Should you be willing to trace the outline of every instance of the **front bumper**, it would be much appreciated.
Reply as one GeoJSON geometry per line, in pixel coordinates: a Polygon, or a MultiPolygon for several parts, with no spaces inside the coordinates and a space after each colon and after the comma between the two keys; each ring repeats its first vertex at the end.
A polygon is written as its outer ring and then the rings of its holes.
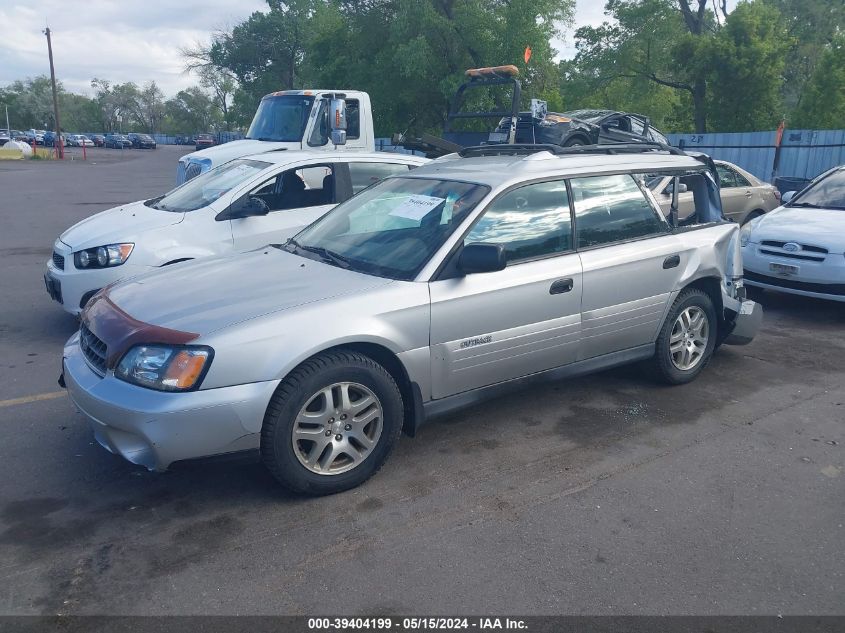
{"type": "Polygon", "coordinates": [[[75,268],[73,262],[73,255],[70,248],[57,242],[53,250],[64,257],[64,268],[60,269],[55,264],[52,258],[47,261],[44,280],[47,291],[51,298],[61,304],[64,309],[71,314],[78,315],[82,310],[83,299],[88,300],[95,292],[109,284],[122,279],[150,271],[153,267],[134,265],[128,261],[122,265],[108,268],[81,270],[75,268]]]}
{"type": "Polygon", "coordinates": [[[746,285],[792,294],[829,300],[845,302],[845,256],[840,252],[830,252],[823,255],[810,252],[810,256],[823,257],[823,261],[813,261],[771,253],[764,253],[760,244],[750,243],[743,249],[743,263],[746,285]],[[784,274],[771,271],[772,266],[778,264],[792,267],[794,272],[784,274]]]}
{"type": "Polygon", "coordinates": [[[97,440],[104,448],[150,470],[163,471],[173,462],[259,448],[261,428],[267,405],[278,384],[278,380],[182,393],[159,392],[129,384],[114,377],[111,371],[104,378],[93,371],[82,355],[76,334],[66,344],[63,357],[63,377],[70,397],[81,413],[87,417],[97,440]]]}
{"type": "Polygon", "coordinates": [[[729,335],[725,338],[724,343],[731,345],[745,345],[750,343],[754,338],[758,332],[761,326],[763,317],[763,311],[762,306],[753,301],[747,300],[743,300],[734,319],[732,329],[729,335]]]}

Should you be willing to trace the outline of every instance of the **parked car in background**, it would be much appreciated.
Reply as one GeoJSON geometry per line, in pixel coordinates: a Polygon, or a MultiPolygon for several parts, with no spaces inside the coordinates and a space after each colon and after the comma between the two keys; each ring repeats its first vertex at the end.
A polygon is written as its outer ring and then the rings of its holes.
{"type": "Polygon", "coordinates": [[[103,147],[105,143],[105,136],[98,134],[91,134],[86,136],[93,142],[96,147],[103,147]]]}
{"type": "Polygon", "coordinates": [[[131,142],[133,147],[141,149],[145,148],[150,149],[156,149],[156,142],[154,138],[148,134],[136,133],[130,133],[128,137],[131,142]]]}
{"type": "Polygon", "coordinates": [[[784,205],[747,223],[742,229],[741,240],[747,285],[794,294],[845,302],[845,164],[823,173],[799,193],[789,192],[783,195],[784,205]]]}
{"type": "Polygon", "coordinates": [[[385,153],[351,153],[340,156],[291,151],[257,155],[226,163],[161,196],[117,207],[86,219],[65,231],[55,243],[53,257],[48,263],[45,279],[49,293],[69,312],[77,314],[96,291],[115,280],[182,261],[260,247],[266,244],[280,242],[321,216],[335,205],[375,182],[392,174],[404,174],[428,160],[410,155],[385,153]]]}
{"type": "MultiPolygon", "coordinates": [[[[656,376],[668,384],[689,383],[703,371],[719,343],[750,343],[760,324],[763,309],[742,297],[738,225],[721,220],[721,210],[709,203],[701,208],[701,225],[675,232],[637,180],[644,170],[704,173],[709,168],[692,157],[653,152],[634,155],[485,155],[491,147],[482,145],[376,184],[325,215],[285,243],[228,257],[192,262],[124,281],[96,296],[83,312],[80,331],[64,346],[63,381],[78,409],[89,418],[96,438],[108,450],[157,471],[176,461],[256,448],[279,483],[303,494],[331,494],[359,485],[379,470],[405,428],[412,435],[427,419],[525,385],[525,380],[559,379],[636,361],[647,361],[656,376]]],[[[257,155],[255,160],[276,159],[288,151],[257,155]]]]}
{"type": "Polygon", "coordinates": [[[10,131],[6,129],[0,129],[0,146],[4,145],[12,139],[10,131]]]}
{"type": "Polygon", "coordinates": [[[45,130],[39,130],[31,129],[25,132],[27,139],[27,141],[31,144],[34,140],[37,145],[44,145],[44,140],[45,130]]]}
{"type": "Polygon", "coordinates": [[[177,145],[195,145],[195,137],[191,135],[180,135],[175,137],[174,143],[177,145]]]}
{"type": "Polygon", "coordinates": [[[215,142],[214,136],[210,134],[200,134],[195,137],[195,149],[198,150],[214,146],[215,142]]]}
{"type": "MultiPolygon", "coordinates": [[[[516,143],[538,143],[558,145],[566,147],[584,145],[611,143],[654,142],[668,145],[668,139],[650,124],[648,117],[643,115],[607,110],[584,109],[561,113],[547,113],[542,120],[536,120],[529,111],[520,113],[517,125],[516,143]]],[[[501,118],[497,132],[506,133],[511,121],[509,117],[501,118]]]]}
{"type": "MultiPolygon", "coordinates": [[[[43,136],[43,145],[46,147],[54,147],[58,145],[56,133],[53,131],[46,131],[43,136]]],[[[62,133],[59,139],[63,147],[67,145],[66,141],[66,137],[64,133],[62,133]]]]}
{"type": "Polygon", "coordinates": [[[132,141],[127,136],[120,134],[113,134],[105,136],[104,147],[109,148],[123,149],[132,147],[132,141]]]}
{"type": "MultiPolygon", "coordinates": [[[[716,160],[714,163],[719,177],[720,193],[724,215],[729,219],[742,224],[776,208],[780,203],[780,194],[776,187],[762,181],[736,165],[725,161],[716,160]]],[[[673,179],[667,176],[649,178],[648,183],[649,187],[655,194],[664,213],[668,216],[671,208],[673,179]]],[[[682,176],[678,198],[678,217],[684,221],[694,209],[694,194],[682,176]]]]}
{"type": "Polygon", "coordinates": [[[11,136],[13,140],[23,142],[27,142],[28,138],[25,132],[18,130],[11,130],[11,136]]]}
{"type": "Polygon", "coordinates": [[[74,134],[72,135],[68,135],[67,140],[67,146],[83,147],[81,146],[89,147],[93,147],[94,143],[91,139],[84,135],[78,134],[74,134]]]}

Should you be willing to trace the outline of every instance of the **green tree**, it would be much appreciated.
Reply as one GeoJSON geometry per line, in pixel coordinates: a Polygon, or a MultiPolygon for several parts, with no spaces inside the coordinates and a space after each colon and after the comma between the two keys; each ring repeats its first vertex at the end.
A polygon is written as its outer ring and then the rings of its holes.
{"type": "Polygon", "coordinates": [[[804,97],[796,113],[794,126],[815,129],[841,129],[845,120],[845,35],[840,35],[834,39],[822,54],[815,71],[807,83],[804,97]]]}
{"type": "Polygon", "coordinates": [[[792,44],[778,10],[761,2],[740,3],[728,17],[724,26],[715,37],[707,58],[711,71],[708,77],[708,118],[715,129],[728,132],[776,128],[784,113],[782,86],[786,57],[792,44]]]}
{"type": "Polygon", "coordinates": [[[200,88],[195,86],[181,91],[171,99],[167,100],[164,106],[165,116],[163,129],[166,133],[175,134],[181,134],[203,132],[211,130],[220,119],[219,115],[211,98],[200,88]]]}
{"type": "Polygon", "coordinates": [[[791,45],[787,58],[783,78],[783,94],[785,105],[790,112],[800,108],[807,83],[814,75],[823,56],[830,48],[836,38],[845,31],[845,3],[841,0],[757,0],[779,10],[785,22],[791,45]]]}

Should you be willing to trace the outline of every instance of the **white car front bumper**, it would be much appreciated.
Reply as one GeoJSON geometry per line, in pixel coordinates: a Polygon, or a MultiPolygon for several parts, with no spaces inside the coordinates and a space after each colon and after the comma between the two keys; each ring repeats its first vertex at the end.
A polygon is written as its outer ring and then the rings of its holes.
{"type": "Polygon", "coordinates": [[[75,268],[71,248],[58,241],[54,246],[53,257],[47,261],[44,279],[48,294],[71,314],[78,315],[90,297],[103,287],[118,280],[150,271],[153,267],[132,265],[129,260],[122,265],[106,268],[81,270],[75,268]]]}
{"type": "Polygon", "coordinates": [[[837,301],[845,301],[845,255],[841,252],[821,252],[817,250],[800,250],[793,252],[787,252],[782,248],[770,244],[750,243],[742,248],[743,256],[744,280],[746,285],[806,296],[837,301]]]}

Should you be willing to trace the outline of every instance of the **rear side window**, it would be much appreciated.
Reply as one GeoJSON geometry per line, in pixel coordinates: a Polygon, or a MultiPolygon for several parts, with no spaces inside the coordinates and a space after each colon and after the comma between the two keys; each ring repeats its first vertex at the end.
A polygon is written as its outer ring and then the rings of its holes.
{"type": "Polygon", "coordinates": [[[391,163],[367,163],[351,162],[349,166],[353,195],[375,183],[389,176],[397,174],[406,173],[410,168],[408,165],[391,163]]]}
{"type": "Polygon", "coordinates": [[[716,167],[719,178],[719,183],[721,188],[732,188],[737,186],[735,175],[733,171],[721,165],[717,165],[716,167]]]}
{"type": "Polygon", "coordinates": [[[668,232],[668,225],[658,216],[631,175],[612,175],[594,177],[571,179],[571,185],[576,217],[577,244],[581,248],[634,239],[668,232]]]}
{"type": "Polygon", "coordinates": [[[494,201],[465,238],[465,244],[479,242],[501,244],[505,247],[508,263],[560,253],[572,249],[572,232],[569,202],[565,181],[554,181],[529,185],[510,191],[494,201]]]}

